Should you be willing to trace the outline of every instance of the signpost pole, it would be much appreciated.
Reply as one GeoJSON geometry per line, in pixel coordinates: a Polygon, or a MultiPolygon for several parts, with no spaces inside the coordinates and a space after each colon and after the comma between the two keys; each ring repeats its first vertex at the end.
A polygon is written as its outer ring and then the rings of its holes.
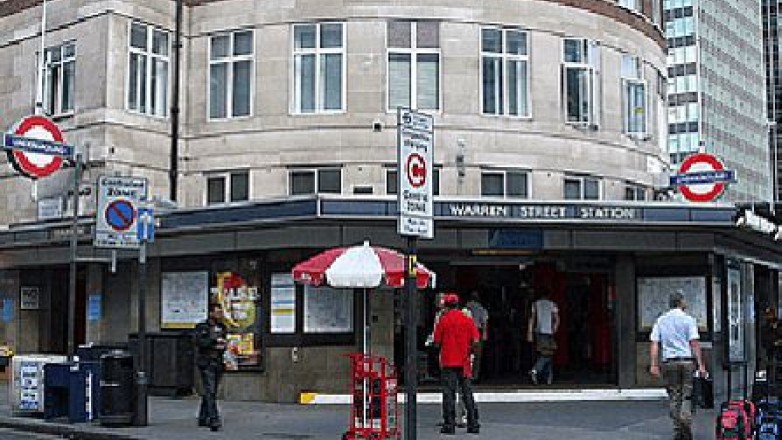
{"type": "MultiPolygon", "coordinates": [[[[147,426],[148,422],[148,395],[147,391],[148,379],[146,375],[146,306],[147,284],[147,266],[146,261],[147,241],[146,237],[142,237],[140,241],[139,256],[139,287],[138,310],[138,348],[137,391],[136,426],[147,426]]],[[[137,220],[142,223],[141,227],[146,231],[148,219],[146,214],[137,220]]]]}
{"type": "Polygon", "coordinates": [[[408,236],[406,254],[405,296],[406,312],[405,351],[406,355],[405,364],[405,380],[406,396],[404,425],[405,429],[405,440],[415,440],[417,436],[417,330],[418,320],[416,298],[417,289],[415,272],[416,264],[416,236],[408,236]]]}
{"type": "Polygon", "coordinates": [[[82,158],[80,153],[76,153],[74,157],[74,171],[72,208],[73,208],[71,228],[70,245],[70,263],[68,305],[68,316],[67,354],[71,360],[75,354],[75,328],[77,277],[78,217],[79,205],[79,195],[81,176],[81,164],[82,158]]]}

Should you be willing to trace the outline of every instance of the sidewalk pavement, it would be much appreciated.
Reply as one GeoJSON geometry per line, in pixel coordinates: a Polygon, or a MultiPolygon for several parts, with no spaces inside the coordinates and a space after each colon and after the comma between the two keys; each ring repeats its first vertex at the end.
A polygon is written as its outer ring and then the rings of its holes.
{"type": "MultiPolygon", "coordinates": [[[[218,439],[299,440],[339,439],[348,427],[349,407],[345,405],[316,405],[270,404],[255,402],[219,402],[224,424],[222,431],[216,432],[197,427],[196,418],[199,402],[198,398],[194,396],[182,399],[151,397],[149,404],[149,427],[105,428],[95,424],[67,424],[46,422],[39,419],[12,416],[6,399],[0,399],[0,427],[62,435],[74,439],[204,440],[218,439]]],[[[667,402],[659,401],[646,401],[515,403],[479,403],[481,427],[480,436],[466,434],[465,430],[457,430],[457,436],[443,436],[439,434],[440,404],[418,404],[418,440],[447,439],[601,440],[605,439],[628,440],[672,439],[670,420],[667,416],[667,402]]],[[[695,427],[695,439],[704,440],[713,438],[714,410],[697,413],[695,427]]],[[[400,406],[400,415],[405,411],[400,406]]]]}

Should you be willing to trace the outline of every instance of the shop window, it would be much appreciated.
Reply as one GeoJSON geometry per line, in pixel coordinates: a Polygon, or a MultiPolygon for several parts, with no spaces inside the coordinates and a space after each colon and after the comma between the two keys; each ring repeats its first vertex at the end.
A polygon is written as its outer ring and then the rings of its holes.
{"type": "Polygon", "coordinates": [[[486,115],[500,115],[526,117],[530,116],[528,37],[527,32],[517,29],[509,28],[484,28],[481,32],[481,65],[482,87],[482,113],[486,115]]]}
{"type": "Polygon", "coordinates": [[[481,195],[487,197],[524,198],[528,198],[528,173],[524,171],[517,171],[504,170],[500,171],[484,171],[481,175],[481,195]]]}
{"type": "Polygon", "coordinates": [[[390,21],[388,25],[388,34],[387,38],[388,50],[388,111],[395,111],[397,107],[413,108],[420,110],[440,110],[440,57],[439,22],[429,21],[390,21]]]}
{"type": "Polygon", "coordinates": [[[55,47],[47,48],[44,53],[44,63],[41,73],[44,80],[42,102],[44,112],[50,116],[60,116],[70,114],[74,111],[76,46],[72,41],[55,47]]]}
{"type": "Polygon", "coordinates": [[[207,177],[207,204],[210,205],[245,201],[249,200],[249,173],[245,171],[241,172],[234,172],[215,175],[211,175],[207,177]]]}
{"type": "Polygon", "coordinates": [[[341,176],[341,168],[323,168],[321,169],[299,169],[291,170],[289,176],[289,194],[293,195],[316,194],[321,193],[340,194],[342,189],[341,176]]]}
{"type": "Polygon", "coordinates": [[[600,47],[597,42],[579,38],[564,38],[563,43],[563,93],[566,122],[596,129],[599,125],[599,100],[600,96],[598,74],[600,67],[600,47]]]}
{"type": "Polygon", "coordinates": [[[336,112],[344,111],[345,53],[345,36],[343,23],[314,23],[310,24],[297,24],[293,26],[294,43],[293,52],[293,113],[300,114],[336,112]]]}
{"type": "Polygon", "coordinates": [[[600,182],[598,178],[589,177],[571,176],[564,179],[564,199],[569,200],[600,200],[600,182]]]}
{"type": "Polygon", "coordinates": [[[169,33],[145,24],[135,22],[130,24],[129,71],[127,98],[127,110],[149,115],[163,117],[167,116],[168,110],[169,56],[169,33]]]}
{"type": "MultiPolygon", "coordinates": [[[[396,168],[390,168],[386,170],[386,193],[390,195],[394,195],[398,194],[398,173],[396,168]]],[[[432,184],[432,192],[433,196],[440,196],[440,167],[436,165],[433,169],[432,184]]]]}
{"type": "Polygon", "coordinates": [[[218,35],[210,37],[209,79],[209,118],[215,119],[247,116],[251,114],[251,106],[254,50],[253,33],[250,29],[218,35]]]}

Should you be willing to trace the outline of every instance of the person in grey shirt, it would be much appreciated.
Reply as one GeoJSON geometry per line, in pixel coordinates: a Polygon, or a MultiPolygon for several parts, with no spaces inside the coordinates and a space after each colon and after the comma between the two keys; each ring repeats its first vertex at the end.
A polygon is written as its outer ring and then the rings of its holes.
{"type": "Polygon", "coordinates": [[[477,382],[480,376],[483,347],[488,337],[488,328],[489,314],[485,307],[480,302],[480,296],[478,291],[471,291],[470,300],[465,306],[469,311],[478,330],[480,335],[480,339],[476,345],[473,353],[474,357],[473,362],[473,383],[477,382]]]}
{"type": "Polygon", "coordinates": [[[651,361],[650,372],[655,378],[662,375],[669,398],[670,414],[673,421],[674,440],[692,440],[692,377],[696,367],[699,375],[705,377],[707,373],[703,363],[696,320],[685,312],[687,305],[681,289],[670,296],[669,302],[670,310],[657,319],[650,335],[650,355],[651,361]]]}

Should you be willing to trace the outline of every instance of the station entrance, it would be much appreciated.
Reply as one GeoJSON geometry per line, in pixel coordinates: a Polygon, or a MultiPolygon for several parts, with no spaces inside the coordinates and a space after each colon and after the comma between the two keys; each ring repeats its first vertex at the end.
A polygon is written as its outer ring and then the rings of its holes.
{"type": "MultiPolygon", "coordinates": [[[[476,381],[478,385],[488,387],[518,386],[531,385],[529,373],[537,357],[533,344],[527,340],[527,330],[533,303],[545,289],[559,308],[560,325],[555,337],[558,348],[553,358],[554,368],[553,387],[565,387],[612,386],[617,384],[615,349],[615,288],[609,271],[576,271],[568,270],[555,262],[535,262],[499,264],[495,262],[490,265],[456,264],[431,264],[438,275],[438,289],[421,292],[419,324],[419,379],[423,385],[440,383],[436,348],[427,345],[426,339],[433,329],[438,292],[457,291],[464,304],[472,292],[477,292],[489,315],[488,339],[484,344],[479,376],[476,381]]],[[[400,339],[396,345],[398,362],[403,361],[400,339]]],[[[396,336],[403,337],[403,329],[396,336]]]]}

